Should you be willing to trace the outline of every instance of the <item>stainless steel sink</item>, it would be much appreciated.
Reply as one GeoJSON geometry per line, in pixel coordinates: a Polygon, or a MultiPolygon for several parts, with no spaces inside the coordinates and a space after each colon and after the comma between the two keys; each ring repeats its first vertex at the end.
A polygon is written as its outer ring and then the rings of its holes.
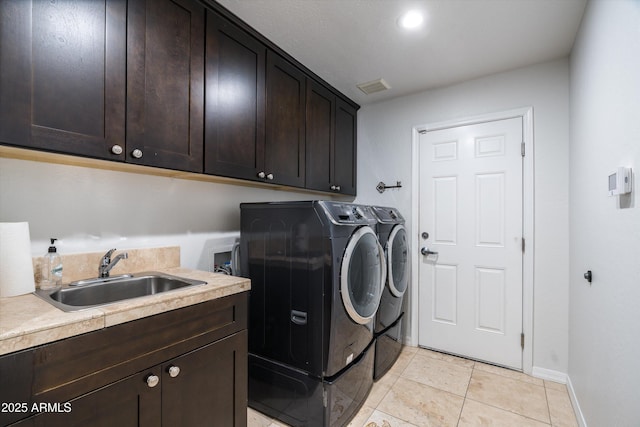
{"type": "Polygon", "coordinates": [[[203,281],[183,278],[156,272],[145,272],[132,275],[99,279],[90,279],[73,283],[56,290],[36,290],[36,295],[64,311],[73,311],[100,306],[116,302],[155,294],[208,283],[203,281]]]}

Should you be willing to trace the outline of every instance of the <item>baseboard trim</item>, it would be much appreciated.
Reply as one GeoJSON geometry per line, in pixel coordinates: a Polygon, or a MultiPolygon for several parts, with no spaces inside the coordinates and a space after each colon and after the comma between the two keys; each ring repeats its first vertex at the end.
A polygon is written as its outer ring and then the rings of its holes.
{"type": "Polygon", "coordinates": [[[587,427],[587,424],[578,401],[576,394],[568,374],[561,372],[544,368],[537,367],[533,367],[532,376],[545,380],[566,384],[568,392],[579,427],[587,427]]]}
{"type": "Polygon", "coordinates": [[[562,372],[534,366],[532,370],[532,376],[538,378],[542,379],[556,382],[564,384],[567,384],[568,376],[567,374],[562,372]]]}
{"type": "Polygon", "coordinates": [[[418,344],[413,342],[412,336],[410,335],[406,335],[405,338],[404,344],[408,346],[414,347],[418,347],[418,344]]]}
{"type": "Polygon", "coordinates": [[[579,427],[587,427],[587,424],[583,414],[577,397],[573,386],[571,380],[569,376],[567,376],[567,387],[569,395],[576,417],[579,427]]]}

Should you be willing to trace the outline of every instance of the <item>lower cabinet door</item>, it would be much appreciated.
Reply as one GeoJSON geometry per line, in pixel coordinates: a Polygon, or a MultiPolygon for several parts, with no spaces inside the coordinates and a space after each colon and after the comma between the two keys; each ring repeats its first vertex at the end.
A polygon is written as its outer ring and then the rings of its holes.
{"type": "Polygon", "coordinates": [[[44,427],[138,427],[157,427],[161,425],[161,385],[159,381],[152,387],[155,381],[154,376],[160,380],[160,369],[156,368],[142,373],[131,376],[82,396],[69,402],[45,402],[41,404],[42,413],[17,425],[44,427]]]}
{"type": "Polygon", "coordinates": [[[247,425],[247,331],[245,330],[181,356],[162,366],[163,385],[162,404],[162,427],[216,426],[243,427],[247,425]]]}
{"type": "Polygon", "coordinates": [[[185,354],[172,360],[106,386],[67,402],[47,402],[30,404],[29,410],[35,405],[41,405],[38,414],[10,425],[24,427],[177,427],[216,426],[243,427],[247,425],[247,347],[248,335],[246,329],[185,354]]]}

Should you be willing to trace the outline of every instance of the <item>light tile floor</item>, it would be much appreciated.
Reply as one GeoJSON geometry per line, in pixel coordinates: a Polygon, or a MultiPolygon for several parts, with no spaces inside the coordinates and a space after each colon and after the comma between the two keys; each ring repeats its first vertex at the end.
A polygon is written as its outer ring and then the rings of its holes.
{"type": "MultiPolygon", "coordinates": [[[[442,426],[467,427],[486,426],[509,427],[574,427],[578,426],[569,396],[565,385],[535,378],[515,371],[414,347],[405,347],[394,366],[382,379],[375,383],[366,402],[348,427],[423,427],[442,426]]],[[[248,427],[284,427],[285,425],[249,408],[248,427]]]]}

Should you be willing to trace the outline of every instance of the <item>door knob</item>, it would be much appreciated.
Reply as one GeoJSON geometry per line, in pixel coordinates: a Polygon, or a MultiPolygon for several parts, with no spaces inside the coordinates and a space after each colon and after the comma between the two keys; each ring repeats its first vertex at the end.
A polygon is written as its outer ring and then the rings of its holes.
{"type": "Polygon", "coordinates": [[[139,159],[143,157],[143,153],[142,150],[138,149],[134,149],[131,154],[134,158],[139,159]]]}
{"type": "Polygon", "coordinates": [[[112,146],[111,151],[113,154],[118,155],[122,154],[123,150],[122,146],[116,144],[112,146]]]}
{"type": "Polygon", "coordinates": [[[266,175],[264,171],[262,171],[258,173],[257,176],[262,179],[263,179],[267,176],[266,175]]]}
{"type": "Polygon", "coordinates": [[[437,255],[439,253],[436,251],[432,251],[430,250],[426,247],[422,247],[421,250],[421,254],[425,256],[433,255],[437,255]]]}
{"type": "Polygon", "coordinates": [[[266,179],[271,180],[272,180],[274,179],[274,175],[271,173],[270,173],[266,175],[266,179]]]}

